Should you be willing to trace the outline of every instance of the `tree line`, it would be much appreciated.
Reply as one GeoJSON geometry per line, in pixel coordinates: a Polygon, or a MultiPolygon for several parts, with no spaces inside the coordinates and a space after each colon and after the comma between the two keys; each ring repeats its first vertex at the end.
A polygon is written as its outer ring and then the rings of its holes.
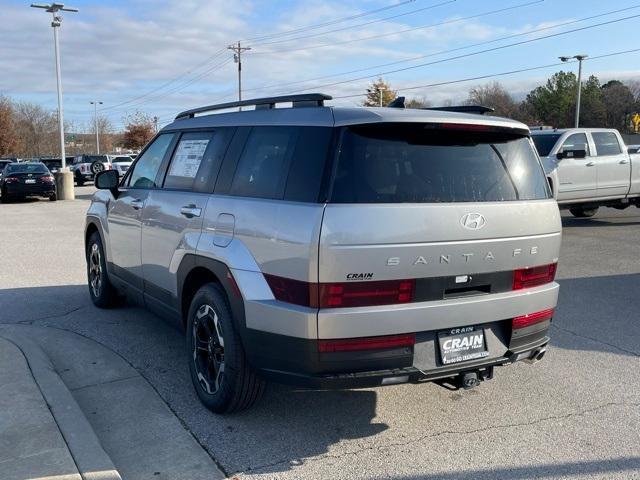
{"type": "MultiPolygon", "coordinates": [[[[60,152],[57,112],[52,112],[33,102],[18,102],[0,94],[0,157],[9,157],[28,158],[50,156],[59,156],[60,152]]],[[[137,112],[124,118],[124,130],[118,133],[108,118],[99,115],[96,122],[91,120],[88,128],[82,128],[88,133],[81,133],[78,125],[65,120],[65,145],[67,154],[72,155],[96,152],[95,131],[97,122],[101,153],[111,153],[118,147],[136,151],[142,148],[155,134],[154,119],[145,113],[137,112]]]]}
{"type": "MultiPolygon", "coordinates": [[[[516,119],[531,126],[544,125],[560,128],[566,128],[574,126],[577,86],[578,82],[575,73],[562,71],[554,73],[544,84],[533,89],[523,99],[518,100],[499,81],[473,87],[468,91],[463,103],[470,105],[483,105],[495,109],[495,115],[516,119]]],[[[597,76],[592,75],[582,83],[580,118],[580,126],[614,128],[623,133],[633,133],[632,115],[640,112],[640,80],[626,81],[612,80],[602,84],[597,76]]],[[[380,106],[380,95],[385,106],[397,97],[397,92],[380,77],[368,87],[363,106],[380,106]]],[[[407,107],[417,108],[434,106],[427,96],[410,98],[404,102],[407,107]]],[[[453,100],[446,100],[442,106],[453,105],[453,100]]]]}

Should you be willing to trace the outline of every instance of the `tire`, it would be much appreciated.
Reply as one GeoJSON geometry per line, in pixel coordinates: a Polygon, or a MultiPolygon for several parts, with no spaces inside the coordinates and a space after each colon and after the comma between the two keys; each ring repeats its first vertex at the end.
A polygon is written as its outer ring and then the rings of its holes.
{"type": "Polygon", "coordinates": [[[210,410],[219,414],[237,412],[251,407],[261,396],[265,387],[265,383],[248,364],[242,343],[234,325],[234,321],[224,292],[218,284],[210,283],[200,288],[196,293],[189,308],[186,333],[186,338],[190,375],[197,394],[203,404],[210,410]]]}
{"type": "Polygon", "coordinates": [[[6,190],[3,189],[0,193],[0,201],[5,204],[10,203],[10,198],[7,193],[6,190]]]}
{"type": "Polygon", "coordinates": [[[57,193],[52,193],[54,194],[50,195],[49,200],[53,202],[56,201],[57,201],[57,193]]]}
{"type": "Polygon", "coordinates": [[[90,166],[90,170],[93,174],[94,176],[101,172],[105,170],[105,166],[102,162],[95,160],[97,161],[92,162],[90,166]]]}
{"type": "Polygon", "coordinates": [[[111,308],[120,304],[117,292],[109,280],[106,265],[104,254],[104,250],[100,235],[95,231],[91,236],[87,246],[86,257],[88,286],[91,299],[96,306],[100,308],[111,308]]]}
{"type": "Polygon", "coordinates": [[[79,186],[83,186],[85,182],[83,177],[79,175],[76,175],[76,185],[79,186]]]}
{"type": "Polygon", "coordinates": [[[594,216],[598,212],[599,208],[600,207],[588,208],[575,207],[570,209],[570,212],[574,217],[579,218],[589,218],[594,216]]]}

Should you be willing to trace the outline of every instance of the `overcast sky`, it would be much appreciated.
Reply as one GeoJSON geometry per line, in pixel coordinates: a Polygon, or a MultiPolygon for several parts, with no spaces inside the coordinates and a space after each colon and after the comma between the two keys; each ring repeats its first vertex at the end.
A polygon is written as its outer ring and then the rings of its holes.
{"type": "MultiPolygon", "coordinates": [[[[89,100],[104,101],[102,113],[119,129],[125,116],[138,110],[160,117],[161,125],[181,110],[204,104],[234,100],[237,94],[237,69],[227,45],[238,40],[253,48],[243,55],[244,98],[305,91],[320,91],[337,97],[363,93],[370,80],[380,74],[405,96],[428,98],[434,105],[449,99],[463,101],[470,87],[493,80],[493,78],[419,88],[409,88],[555,64],[558,56],[585,53],[594,57],[636,48],[640,13],[640,0],[482,0],[187,0],[168,2],[161,0],[112,1],[78,1],[69,5],[79,8],[81,12],[64,14],[61,38],[65,117],[82,129],[94,115],[89,100]],[[625,18],[633,18],[518,45],[508,45],[625,18]],[[505,46],[492,52],[474,53],[505,46]]],[[[0,30],[0,93],[16,99],[38,102],[54,111],[56,104],[53,41],[49,14],[29,7],[29,2],[2,0],[3,21],[0,30]]],[[[604,79],[640,77],[640,51],[585,61],[585,74],[596,74],[604,79]]],[[[496,77],[519,97],[562,67],[552,67],[496,77]]],[[[336,99],[333,103],[354,105],[362,101],[361,97],[336,99]]],[[[578,70],[576,65],[565,65],[565,69],[578,70]]]]}

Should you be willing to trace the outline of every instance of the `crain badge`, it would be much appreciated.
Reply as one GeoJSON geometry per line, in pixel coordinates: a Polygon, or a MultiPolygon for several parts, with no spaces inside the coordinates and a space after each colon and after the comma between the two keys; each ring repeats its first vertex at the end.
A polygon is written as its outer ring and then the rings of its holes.
{"type": "Polygon", "coordinates": [[[482,228],[486,225],[486,221],[484,216],[478,213],[468,213],[463,216],[460,221],[461,225],[466,228],[472,230],[478,230],[482,228]]]}
{"type": "Polygon", "coordinates": [[[373,279],[374,275],[373,273],[350,273],[346,275],[346,279],[349,280],[369,280],[373,279]]]}

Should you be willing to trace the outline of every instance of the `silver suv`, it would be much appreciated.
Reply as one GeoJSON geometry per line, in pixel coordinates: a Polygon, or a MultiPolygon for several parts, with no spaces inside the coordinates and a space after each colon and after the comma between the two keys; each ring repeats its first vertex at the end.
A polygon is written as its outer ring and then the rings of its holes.
{"type": "Polygon", "coordinates": [[[506,119],[434,110],[324,107],[327,95],[309,94],[214,105],[181,113],[149,143],[120,182],[115,171],[101,172],[86,222],[86,255],[90,297],[98,307],[113,307],[124,294],[184,326],[192,381],[202,402],[214,412],[232,412],[252,405],[268,380],[315,388],[352,388],[437,380],[468,388],[492,377],[494,367],[543,357],[559,288],[554,281],[561,240],[560,215],[525,125],[506,119]],[[254,104],[255,110],[225,113],[220,110],[254,104]],[[284,101],[292,106],[275,108],[284,101]]]}

